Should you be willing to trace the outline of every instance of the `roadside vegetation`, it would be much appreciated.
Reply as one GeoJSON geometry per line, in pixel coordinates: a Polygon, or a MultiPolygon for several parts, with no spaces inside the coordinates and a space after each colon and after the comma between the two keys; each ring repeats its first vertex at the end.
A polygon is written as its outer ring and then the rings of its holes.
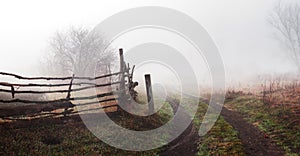
{"type": "Polygon", "coordinates": [[[276,144],[283,148],[288,155],[298,155],[300,152],[300,125],[298,121],[299,119],[292,110],[293,109],[279,107],[281,106],[271,107],[263,103],[257,96],[249,96],[243,95],[245,96],[237,96],[227,100],[225,104],[227,108],[241,113],[246,120],[256,126],[265,133],[265,137],[269,137],[276,142],[276,144]]]}

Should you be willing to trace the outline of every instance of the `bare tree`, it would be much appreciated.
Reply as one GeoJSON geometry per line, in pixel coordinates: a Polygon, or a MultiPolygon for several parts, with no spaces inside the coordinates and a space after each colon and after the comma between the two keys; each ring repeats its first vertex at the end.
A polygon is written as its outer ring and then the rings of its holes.
{"type": "Polygon", "coordinates": [[[289,56],[295,65],[297,66],[298,72],[300,72],[300,7],[299,3],[296,2],[292,3],[293,2],[287,3],[283,3],[280,1],[274,8],[272,13],[269,19],[268,20],[271,25],[275,28],[280,36],[280,38],[278,38],[283,44],[287,49],[289,52],[289,56]]]}
{"type": "Polygon", "coordinates": [[[92,76],[94,68],[98,65],[107,65],[111,63],[114,59],[114,54],[111,49],[106,48],[108,44],[100,34],[89,34],[89,30],[84,28],[77,28],[71,27],[65,32],[58,32],[50,39],[49,44],[48,55],[44,63],[46,68],[45,71],[49,74],[62,75],[66,75],[70,76],[74,73],[81,76],[92,76]]]}

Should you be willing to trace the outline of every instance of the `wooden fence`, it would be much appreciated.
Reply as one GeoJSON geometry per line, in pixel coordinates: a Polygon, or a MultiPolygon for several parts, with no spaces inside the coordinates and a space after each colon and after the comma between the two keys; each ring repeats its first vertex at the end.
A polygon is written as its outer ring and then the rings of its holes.
{"type": "MultiPolygon", "coordinates": [[[[99,104],[111,101],[126,102],[130,100],[130,97],[136,98],[137,94],[134,90],[138,83],[133,81],[134,65],[131,69],[129,63],[127,65],[124,59],[123,54],[123,50],[119,48],[120,64],[120,72],[110,73],[110,72],[100,76],[94,77],[79,77],[75,75],[67,77],[26,77],[15,74],[3,72],[0,72],[0,75],[6,76],[10,76],[25,81],[40,80],[52,82],[48,84],[44,83],[12,83],[0,82],[0,93],[6,93],[11,94],[12,99],[5,100],[0,98],[0,103],[5,103],[9,104],[16,103],[23,103],[28,105],[20,105],[21,112],[15,111],[15,107],[10,108],[0,108],[0,117],[3,118],[17,116],[40,116],[41,114],[54,115],[64,114],[65,115],[68,113],[79,113],[79,111],[69,110],[70,108],[84,106],[94,104],[99,104]],[[16,98],[16,94],[41,94],[51,94],[54,93],[63,93],[67,97],[53,100],[29,100],[16,98]],[[80,97],[72,96],[72,93],[79,92],[94,88],[99,89],[111,86],[117,86],[115,91],[110,90],[110,91],[94,95],[82,96],[80,97]],[[111,76],[118,76],[117,81],[97,84],[97,80],[108,78],[111,80],[111,76]],[[80,101],[96,99],[96,102],[91,102],[89,101],[74,105],[71,101],[82,100],[80,101]],[[52,90],[37,90],[33,89],[29,90],[25,90],[30,87],[31,88],[37,87],[42,88],[55,88],[52,90]],[[64,112],[60,113],[56,113],[50,112],[57,109],[64,109],[64,112]],[[53,81],[69,81],[69,83],[64,82],[62,83],[53,83],[53,81]],[[26,88],[23,90],[17,90],[20,88],[26,88]],[[78,85],[78,88],[71,88],[78,85]],[[73,82],[77,80],[80,80],[80,82],[73,82]],[[61,89],[62,87],[66,87],[65,89],[61,89]],[[31,109],[34,111],[27,111],[31,109]]],[[[99,107],[93,109],[102,109],[110,107],[119,107],[117,102],[113,105],[99,107]]],[[[80,110],[83,111],[89,111],[87,110],[80,110]]]]}

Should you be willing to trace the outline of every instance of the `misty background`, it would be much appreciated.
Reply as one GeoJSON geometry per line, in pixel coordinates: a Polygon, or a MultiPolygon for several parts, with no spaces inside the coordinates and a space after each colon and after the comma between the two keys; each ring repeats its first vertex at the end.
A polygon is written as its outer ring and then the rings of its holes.
{"type": "MultiPolygon", "coordinates": [[[[260,75],[271,74],[279,74],[294,73],[298,70],[289,58],[285,48],[276,40],[275,29],[269,24],[267,20],[271,13],[274,6],[278,1],[274,0],[267,0],[263,1],[255,0],[247,0],[243,1],[237,0],[218,1],[216,0],[204,1],[192,0],[188,2],[180,0],[168,0],[162,1],[154,0],[148,1],[130,0],[116,1],[118,0],[86,1],[49,1],[45,2],[29,0],[30,1],[14,1],[0,2],[0,17],[1,21],[0,30],[0,71],[9,72],[29,76],[40,76],[42,72],[40,67],[49,46],[49,39],[58,31],[65,31],[70,27],[74,26],[85,27],[91,29],[103,20],[114,14],[126,9],[143,6],[161,6],[176,9],[188,15],[196,20],[204,27],[214,40],[223,58],[227,80],[228,83],[237,82],[246,82],[260,75]]],[[[137,40],[143,40],[136,35],[137,40]]]]}

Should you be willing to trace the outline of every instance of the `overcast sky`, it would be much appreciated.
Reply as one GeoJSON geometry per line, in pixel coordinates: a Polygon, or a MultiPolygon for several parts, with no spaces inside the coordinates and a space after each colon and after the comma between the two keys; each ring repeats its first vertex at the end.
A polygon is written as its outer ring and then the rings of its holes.
{"type": "Polygon", "coordinates": [[[214,40],[224,60],[227,74],[229,80],[237,76],[239,77],[265,73],[276,73],[295,72],[295,68],[292,63],[288,59],[283,49],[274,38],[274,31],[266,20],[272,10],[273,4],[275,0],[231,0],[222,1],[218,0],[191,0],[187,1],[179,0],[102,0],[89,1],[87,0],[81,1],[67,0],[63,1],[59,0],[43,1],[36,0],[16,1],[13,0],[9,1],[0,1],[0,8],[0,71],[19,73],[25,75],[39,75],[39,63],[47,48],[47,44],[50,37],[58,30],[64,30],[71,26],[82,26],[92,28],[106,18],[114,14],[123,10],[141,6],[161,6],[176,9],[187,14],[199,22],[208,32],[214,40]]]}

